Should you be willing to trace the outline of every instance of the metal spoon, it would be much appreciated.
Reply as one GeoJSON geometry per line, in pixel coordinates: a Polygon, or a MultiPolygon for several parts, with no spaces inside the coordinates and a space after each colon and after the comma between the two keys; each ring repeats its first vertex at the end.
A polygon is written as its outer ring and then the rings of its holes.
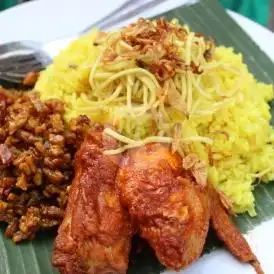
{"type": "MultiPolygon", "coordinates": [[[[17,41],[0,45],[0,80],[4,80],[4,81],[17,84],[21,83],[28,73],[34,71],[39,71],[43,69],[53,61],[44,48],[45,45],[34,41],[17,41]]],[[[132,9],[132,0],[128,0],[127,2],[115,11],[103,18],[84,29],[76,36],[74,38],[85,34],[95,27],[102,29],[107,29],[113,25],[128,19],[145,11],[153,8],[162,3],[168,0],[152,0],[144,2],[136,0],[134,4],[136,6],[132,9]]],[[[56,42],[69,39],[64,37],[53,41],[56,42]]]]}

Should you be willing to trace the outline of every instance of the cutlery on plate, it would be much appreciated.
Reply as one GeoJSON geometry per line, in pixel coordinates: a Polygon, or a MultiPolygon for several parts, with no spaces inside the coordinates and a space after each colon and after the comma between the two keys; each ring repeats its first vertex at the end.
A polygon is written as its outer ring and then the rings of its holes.
{"type": "MultiPolygon", "coordinates": [[[[46,45],[33,41],[14,41],[16,42],[11,42],[0,45],[0,80],[12,83],[21,83],[28,73],[32,71],[40,71],[52,62],[52,59],[43,48],[46,45]]],[[[100,29],[108,29],[113,25],[123,21],[129,19],[133,16],[135,16],[155,7],[160,4],[169,0],[152,0],[148,1],[138,0],[135,1],[129,0],[116,10],[105,17],[87,27],[78,34],[70,39],[62,37],[62,38],[51,41],[49,43],[67,40],[71,40],[87,33],[93,28],[96,27],[100,29]]]]}

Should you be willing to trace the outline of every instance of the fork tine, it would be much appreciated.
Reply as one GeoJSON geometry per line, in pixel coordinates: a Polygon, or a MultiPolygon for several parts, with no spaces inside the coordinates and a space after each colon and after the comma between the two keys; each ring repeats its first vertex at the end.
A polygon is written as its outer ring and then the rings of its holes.
{"type": "Polygon", "coordinates": [[[0,80],[7,81],[5,82],[15,83],[19,84],[22,83],[23,79],[21,78],[12,77],[2,74],[0,76],[0,80]]]}
{"type": "Polygon", "coordinates": [[[41,48],[41,44],[36,42],[30,41],[14,41],[16,42],[11,42],[5,43],[0,45],[0,55],[7,52],[22,50],[38,49],[41,48]]]}
{"type": "Polygon", "coordinates": [[[43,62],[47,64],[51,62],[51,60],[47,55],[40,51],[38,51],[33,53],[25,55],[14,55],[1,60],[0,68],[6,67],[10,64],[16,63],[26,63],[31,61],[35,59],[41,60],[43,62]]]}
{"type": "Polygon", "coordinates": [[[15,71],[21,74],[25,74],[25,76],[30,72],[38,72],[44,69],[46,67],[41,63],[40,63],[36,62],[38,63],[33,63],[31,66],[29,65],[25,67],[22,67],[22,69],[18,70],[15,71]]]}
{"type": "Polygon", "coordinates": [[[44,68],[45,66],[41,61],[34,59],[33,60],[25,63],[20,64],[20,63],[11,64],[10,66],[6,67],[7,66],[2,67],[2,70],[0,66],[0,71],[7,72],[17,72],[21,73],[25,72],[26,73],[30,71],[35,69],[36,70],[44,68]]]}
{"type": "Polygon", "coordinates": [[[37,60],[33,59],[22,63],[18,62],[20,63],[15,62],[13,63],[1,64],[0,67],[0,71],[4,72],[7,71],[13,71],[22,70],[22,68],[28,67],[30,63],[31,65],[38,62],[37,60]]]}
{"type": "Polygon", "coordinates": [[[16,63],[20,63],[27,62],[33,59],[35,59],[35,55],[33,54],[30,54],[26,55],[18,55],[9,57],[2,60],[1,61],[0,67],[3,67],[8,65],[9,64],[16,63]]]}
{"type": "Polygon", "coordinates": [[[25,76],[25,73],[20,73],[10,72],[6,72],[1,75],[3,75],[7,77],[22,78],[26,77],[25,76]]]}
{"type": "Polygon", "coordinates": [[[50,62],[51,64],[51,59],[45,54],[41,51],[34,52],[36,53],[20,56],[12,56],[4,60],[4,62],[1,62],[0,67],[0,75],[2,72],[2,78],[4,77],[6,81],[11,81],[15,78],[16,82],[21,81],[23,80],[30,71],[40,71],[46,67],[50,62]]]}

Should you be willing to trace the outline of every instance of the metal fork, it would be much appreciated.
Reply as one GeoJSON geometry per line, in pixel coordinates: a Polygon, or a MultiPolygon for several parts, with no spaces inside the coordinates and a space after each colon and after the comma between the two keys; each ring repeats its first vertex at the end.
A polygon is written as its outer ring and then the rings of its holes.
{"type": "MultiPolygon", "coordinates": [[[[51,58],[43,48],[45,45],[39,43],[34,41],[19,41],[15,42],[11,42],[0,45],[0,80],[16,84],[21,83],[28,73],[34,71],[39,71],[43,69],[52,62],[51,58]]],[[[140,14],[143,12],[153,8],[162,3],[168,0],[154,0],[144,3],[139,3],[142,1],[136,0],[134,1],[135,7],[132,8],[133,1],[129,0],[119,8],[105,17],[94,23],[83,30],[75,37],[78,37],[88,32],[95,27],[104,30],[118,23],[140,14]]],[[[67,40],[69,39],[64,37],[54,41],[60,41],[67,40]]]]}

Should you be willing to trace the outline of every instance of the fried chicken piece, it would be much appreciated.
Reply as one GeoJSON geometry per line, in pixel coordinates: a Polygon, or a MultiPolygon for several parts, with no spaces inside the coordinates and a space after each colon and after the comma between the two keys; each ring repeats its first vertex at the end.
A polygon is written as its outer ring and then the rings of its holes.
{"type": "Polygon", "coordinates": [[[139,225],[139,232],[141,236],[146,239],[155,251],[158,258],[166,267],[178,270],[185,267],[198,259],[203,249],[208,230],[210,213],[207,191],[202,191],[198,185],[194,183],[191,175],[183,172],[181,159],[178,154],[172,154],[170,147],[164,144],[154,143],[127,152],[122,161],[118,179],[117,180],[120,190],[121,203],[128,208],[130,214],[134,222],[139,225]]]}
{"type": "Polygon", "coordinates": [[[69,197],[64,219],[59,229],[54,248],[53,261],[54,266],[58,267],[61,273],[66,274],[100,274],[104,273],[122,274],[126,273],[128,262],[128,256],[130,249],[131,233],[132,235],[131,223],[127,212],[121,207],[118,194],[115,183],[120,160],[120,156],[107,156],[102,153],[106,149],[113,149],[117,147],[117,142],[109,137],[102,135],[102,127],[88,133],[81,147],[77,153],[75,176],[69,191],[69,197]]]}
{"type": "Polygon", "coordinates": [[[218,193],[214,190],[210,188],[211,204],[211,222],[214,229],[219,239],[223,241],[232,254],[239,259],[242,263],[250,263],[255,269],[257,274],[263,274],[264,272],[261,267],[259,261],[253,253],[249,245],[238,229],[232,221],[229,215],[223,205],[220,198],[218,193]]]}

